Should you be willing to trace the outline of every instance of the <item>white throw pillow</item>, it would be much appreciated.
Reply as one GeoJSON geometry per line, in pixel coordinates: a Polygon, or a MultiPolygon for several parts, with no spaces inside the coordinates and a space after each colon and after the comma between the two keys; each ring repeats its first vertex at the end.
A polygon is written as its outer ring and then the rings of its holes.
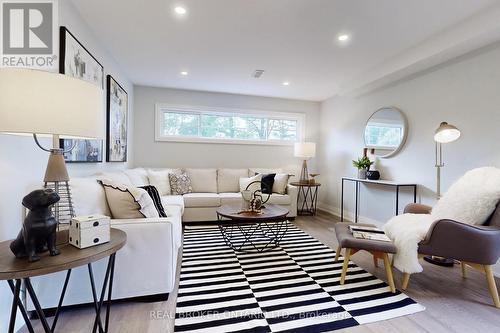
{"type": "Polygon", "coordinates": [[[191,181],[192,191],[199,193],[217,193],[217,169],[187,169],[185,170],[191,181]]]}
{"type": "Polygon", "coordinates": [[[128,177],[129,178],[132,185],[137,187],[142,186],[150,185],[149,182],[148,175],[146,170],[142,168],[133,168],[135,169],[130,169],[124,170],[124,172],[128,177]]]}
{"type": "Polygon", "coordinates": [[[171,194],[171,189],[169,178],[169,173],[176,174],[180,174],[182,170],[178,169],[167,169],[155,170],[149,169],[147,172],[150,185],[152,185],[156,187],[160,195],[160,196],[169,195],[171,194]]]}
{"type": "Polygon", "coordinates": [[[117,183],[107,180],[99,180],[105,191],[107,201],[113,218],[118,219],[156,218],[160,217],[153,201],[149,195],[144,189],[117,183]]]}
{"type": "Polygon", "coordinates": [[[241,178],[248,177],[248,169],[218,169],[217,174],[218,193],[233,192],[239,192],[239,179],[241,178]]]}
{"type": "Polygon", "coordinates": [[[286,194],[287,184],[288,184],[289,176],[288,174],[281,173],[277,173],[274,178],[274,182],[272,190],[273,193],[284,194],[286,194]]]}
{"type": "Polygon", "coordinates": [[[72,177],[69,182],[71,190],[75,213],[77,216],[99,214],[107,216],[112,216],[107,203],[104,189],[97,181],[95,177],[72,177]]]}
{"type": "MultiPolygon", "coordinates": [[[[260,182],[262,179],[262,174],[259,174],[252,177],[246,178],[240,178],[239,182],[240,186],[240,192],[246,190],[249,184],[256,181],[260,182]]],[[[247,189],[251,191],[252,192],[254,192],[258,190],[261,190],[261,183],[254,183],[247,189]]]]}
{"type": "Polygon", "coordinates": [[[484,223],[493,212],[500,199],[500,169],[493,167],[483,167],[468,171],[467,173],[454,183],[434,207],[431,214],[434,220],[441,219],[452,219],[464,223],[475,225],[484,223]]]}

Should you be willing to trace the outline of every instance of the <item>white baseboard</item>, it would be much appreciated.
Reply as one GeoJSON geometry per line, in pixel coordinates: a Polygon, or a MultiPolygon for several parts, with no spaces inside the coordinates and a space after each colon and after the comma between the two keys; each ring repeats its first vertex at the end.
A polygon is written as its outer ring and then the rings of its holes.
{"type": "MultiPolygon", "coordinates": [[[[337,207],[332,206],[319,201],[318,205],[318,209],[322,210],[335,216],[340,218],[341,214],[340,209],[337,207]]],[[[385,223],[365,216],[358,215],[358,222],[360,223],[373,224],[379,227],[383,225],[385,223]]],[[[344,221],[354,222],[354,212],[344,210],[344,221]]]]}

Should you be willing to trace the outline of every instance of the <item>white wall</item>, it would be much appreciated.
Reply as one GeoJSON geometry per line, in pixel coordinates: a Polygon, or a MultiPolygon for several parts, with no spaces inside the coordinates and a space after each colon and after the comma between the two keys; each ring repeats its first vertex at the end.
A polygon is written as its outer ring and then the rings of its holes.
{"type": "MultiPolygon", "coordinates": [[[[4,135],[0,135],[0,241],[14,238],[22,226],[22,209],[21,202],[24,195],[34,188],[41,187],[47,161],[48,155],[36,147],[33,138],[4,135]]],[[[77,11],[69,1],[59,1],[59,24],[67,27],[79,40],[104,66],[105,74],[111,74],[122,85],[129,95],[129,109],[132,110],[133,100],[133,86],[114,60],[99,42],[77,11]]],[[[8,317],[10,310],[11,294],[5,282],[1,281],[0,286],[0,331],[7,331],[8,317]]],[[[102,168],[124,168],[126,163],[99,163],[97,164],[69,164],[68,169],[71,176],[93,173],[102,168]]],[[[132,127],[133,121],[131,112],[129,112],[129,142],[132,143],[132,127]]],[[[129,162],[133,157],[133,149],[129,149],[129,162]]],[[[43,140],[46,147],[51,145],[51,140],[43,140]]],[[[102,119],[102,126],[105,126],[105,119],[102,119]]],[[[102,106],[105,107],[105,99],[102,106]]],[[[128,148],[132,148],[131,143],[128,148]]]]}
{"type": "MultiPolygon", "coordinates": [[[[135,134],[134,139],[134,166],[163,167],[169,166],[178,167],[275,167],[300,166],[300,161],[293,157],[293,146],[242,145],[232,144],[181,143],[175,142],[155,142],[154,131],[155,104],[159,103],[247,109],[253,109],[302,113],[306,115],[306,140],[317,141],[319,137],[319,103],[282,99],[230,94],[135,86],[134,123],[135,134]]],[[[314,159],[311,163],[311,167],[314,168],[314,159]]]]}
{"type": "MultiPolygon", "coordinates": [[[[322,103],[321,112],[321,139],[320,168],[325,186],[321,198],[323,207],[337,213],[340,205],[340,178],[345,175],[354,176],[356,171],[351,164],[351,160],[362,154],[363,142],[362,135],[365,123],[373,111],[384,106],[395,106],[401,109],[408,118],[409,134],[404,150],[392,158],[378,160],[378,166],[383,178],[419,183],[419,202],[434,204],[435,178],[433,133],[441,121],[447,121],[457,126],[462,132],[462,137],[457,141],[444,146],[444,154],[445,166],[442,177],[443,190],[447,189],[451,183],[471,168],[490,165],[500,167],[500,151],[498,147],[500,140],[500,48],[499,44],[480,50],[415,77],[360,97],[334,97],[322,103]]],[[[382,222],[394,215],[394,192],[380,187],[372,186],[362,186],[360,213],[362,217],[382,222]]],[[[354,211],[354,196],[352,186],[346,186],[347,210],[354,211]]],[[[411,198],[404,194],[401,209],[411,198]]]]}

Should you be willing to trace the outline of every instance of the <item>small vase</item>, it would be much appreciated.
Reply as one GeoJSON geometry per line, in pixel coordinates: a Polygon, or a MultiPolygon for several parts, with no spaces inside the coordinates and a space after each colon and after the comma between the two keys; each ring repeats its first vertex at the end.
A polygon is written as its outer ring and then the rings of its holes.
{"type": "Polygon", "coordinates": [[[367,170],[365,169],[358,169],[358,178],[361,179],[366,179],[366,174],[367,170]]]}

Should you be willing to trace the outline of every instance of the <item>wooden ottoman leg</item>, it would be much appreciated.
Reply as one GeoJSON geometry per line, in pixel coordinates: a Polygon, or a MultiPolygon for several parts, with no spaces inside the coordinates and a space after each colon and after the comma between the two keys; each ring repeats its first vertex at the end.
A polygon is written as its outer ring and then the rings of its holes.
{"type": "Polygon", "coordinates": [[[383,256],[384,266],[389,286],[392,293],[396,293],[394,292],[396,291],[393,278],[391,265],[388,254],[384,252],[383,256]]]}
{"type": "Polygon", "coordinates": [[[462,274],[462,278],[466,278],[467,277],[466,274],[466,264],[463,262],[461,262],[461,268],[462,274]]]}
{"type": "Polygon", "coordinates": [[[342,285],[344,284],[347,271],[350,257],[351,249],[346,247],[345,252],[343,266],[340,280],[340,284],[342,285]]]}
{"type": "Polygon", "coordinates": [[[410,277],[410,274],[408,273],[403,273],[402,289],[405,290],[407,289],[410,277]]]}
{"type": "Polygon", "coordinates": [[[374,254],[373,258],[373,262],[374,266],[378,268],[378,256],[377,258],[374,254]]]}
{"type": "Polygon", "coordinates": [[[333,260],[338,261],[341,251],[341,247],[340,244],[337,248],[335,256],[335,259],[333,260]]]}

